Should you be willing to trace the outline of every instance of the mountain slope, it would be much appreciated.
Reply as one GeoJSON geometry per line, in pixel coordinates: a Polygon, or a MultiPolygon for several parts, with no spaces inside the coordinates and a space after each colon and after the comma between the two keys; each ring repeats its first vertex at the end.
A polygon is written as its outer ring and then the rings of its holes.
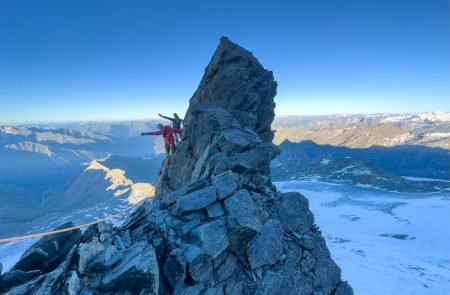
{"type": "Polygon", "coordinates": [[[310,141],[295,143],[285,141],[280,145],[281,153],[272,163],[271,169],[272,175],[276,181],[282,181],[305,178],[313,178],[336,182],[345,182],[357,185],[367,185],[392,191],[415,192],[421,192],[440,191],[450,189],[450,153],[445,149],[420,146],[373,147],[365,149],[355,149],[344,147],[337,147],[330,145],[319,145],[310,141]],[[413,181],[402,176],[429,178],[421,181],[413,181]]]}
{"type": "Polygon", "coordinates": [[[57,293],[132,294],[324,294],[353,294],[351,287],[341,280],[340,269],[331,258],[324,239],[314,222],[313,214],[309,211],[307,199],[298,193],[279,193],[272,183],[269,174],[270,161],[278,154],[278,148],[272,144],[273,134],[270,127],[274,116],[276,85],[272,73],[264,69],[254,55],[223,37],[196,92],[190,101],[183,138],[174,156],[163,163],[156,187],[158,197],[146,201],[135,210],[120,227],[114,228],[103,223],[89,227],[83,234],[73,231],[59,251],[52,245],[61,243],[57,237],[45,238],[30,248],[13,268],[1,277],[11,295],[19,290],[37,294],[50,290],[57,293]],[[55,252],[54,264],[50,267],[31,258],[40,256],[44,249],[55,252]],[[24,271],[26,276],[16,277],[12,271],[24,271]],[[30,273],[30,268],[41,271],[30,273]]]}
{"type": "Polygon", "coordinates": [[[281,144],[284,140],[288,140],[292,142],[299,142],[309,140],[313,141],[319,144],[325,144],[355,148],[366,148],[374,146],[420,145],[432,147],[438,147],[450,149],[450,114],[442,113],[426,113],[414,115],[387,115],[383,114],[375,115],[345,115],[323,116],[287,116],[277,118],[273,125],[277,131],[274,140],[275,144],[281,144]]]}

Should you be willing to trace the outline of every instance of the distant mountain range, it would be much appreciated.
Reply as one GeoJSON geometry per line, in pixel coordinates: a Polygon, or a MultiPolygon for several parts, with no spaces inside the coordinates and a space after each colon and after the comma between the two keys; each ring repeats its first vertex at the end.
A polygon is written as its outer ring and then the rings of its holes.
{"type": "Polygon", "coordinates": [[[129,124],[85,124],[80,123],[77,130],[61,125],[30,127],[32,126],[0,126],[0,223],[9,224],[29,220],[53,212],[62,211],[69,212],[83,208],[88,208],[113,202],[115,204],[137,202],[151,190],[163,156],[159,154],[158,149],[162,141],[160,137],[141,137],[140,132],[155,129],[156,121],[150,121],[143,125],[129,124]],[[93,132],[101,130],[108,131],[104,134],[93,132]]]}
{"type": "MultiPolygon", "coordinates": [[[[140,197],[154,181],[163,157],[163,143],[160,136],[142,138],[141,132],[155,130],[157,123],[168,121],[152,120],[116,122],[87,122],[9,126],[0,126],[0,212],[4,222],[18,216],[25,219],[41,215],[52,210],[71,210],[75,208],[87,207],[120,197],[131,201],[140,197]]],[[[282,154],[272,162],[272,174],[275,180],[285,180],[306,178],[317,178],[332,182],[344,182],[356,185],[368,185],[388,190],[407,191],[438,191],[448,189],[450,178],[450,115],[443,113],[427,113],[415,115],[385,115],[286,116],[276,118],[272,127],[277,130],[274,142],[280,145],[282,154]]]]}
{"type": "Polygon", "coordinates": [[[391,115],[385,114],[363,115],[342,115],[320,116],[285,116],[277,117],[273,123],[273,127],[276,131],[274,143],[281,144],[285,139],[294,142],[299,142],[307,140],[313,141],[319,144],[327,144],[335,146],[344,146],[354,148],[365,148],[373,146],[421,145],[432,147],[440,147],[446,149],[450,149],[450,113],[435,112],[437,113],[429,113],[406,115],[391,115]]]}

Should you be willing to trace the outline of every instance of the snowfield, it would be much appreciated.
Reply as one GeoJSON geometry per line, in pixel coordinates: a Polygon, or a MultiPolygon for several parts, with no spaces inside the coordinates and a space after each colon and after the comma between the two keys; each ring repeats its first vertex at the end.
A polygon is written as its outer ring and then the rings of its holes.
{"type": "Polygon", "coordinates": [[[342,270],[343,279],[348,280],[357,294],[450,294],[450,193],[418,194],[395,193],[347,185],[323,183],[311,181],[292,181],[275,183],[280,191],[298,191],[308,198],[317,223],[321,229],[333,258],[342,270]]]}

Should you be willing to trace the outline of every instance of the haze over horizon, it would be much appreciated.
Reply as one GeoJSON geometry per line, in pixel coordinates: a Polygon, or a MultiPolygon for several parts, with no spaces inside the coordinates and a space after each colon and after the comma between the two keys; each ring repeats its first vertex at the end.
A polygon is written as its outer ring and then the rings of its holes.
{"type": "Polygon", "coordinates": [[[37,2],[29,1],[3,1],[0,5],[0,124],[14,124],[32,122],[114,121],[156,118],[159,112],[170,116],[174,111],[183,114],[209,60],[210,52],[214,50],[221,36],[225,36],[251,51],[269,69],[273,71],[278,84],[276,115],[364,114],[383,113],[417,113],[437,111],[450,112],[450,3],[444,0],[422,1],[314,1],[287,1],[280,3],[249,1],[244,2],[232,1],[222,4],[205,1],[187,3],[179,1],[159,2],[136,1],[131,4],[118,1],[46,1],[37,2]]]}

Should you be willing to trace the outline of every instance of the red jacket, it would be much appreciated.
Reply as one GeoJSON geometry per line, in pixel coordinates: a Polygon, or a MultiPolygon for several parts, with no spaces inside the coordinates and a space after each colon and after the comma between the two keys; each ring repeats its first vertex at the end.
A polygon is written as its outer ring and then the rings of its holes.
{"type": "Polygon", "coordinates": [[[182,131],[182,129],[178,128],[173,128],[167,125],[165,127],[164,125],[164,130],[161,130],[153,132],[144,133],[142,134],[149,135],[163,135],[165,143],[166,142],[172,144],[175,142],[174,133],[181,133],[182,131]]]}

